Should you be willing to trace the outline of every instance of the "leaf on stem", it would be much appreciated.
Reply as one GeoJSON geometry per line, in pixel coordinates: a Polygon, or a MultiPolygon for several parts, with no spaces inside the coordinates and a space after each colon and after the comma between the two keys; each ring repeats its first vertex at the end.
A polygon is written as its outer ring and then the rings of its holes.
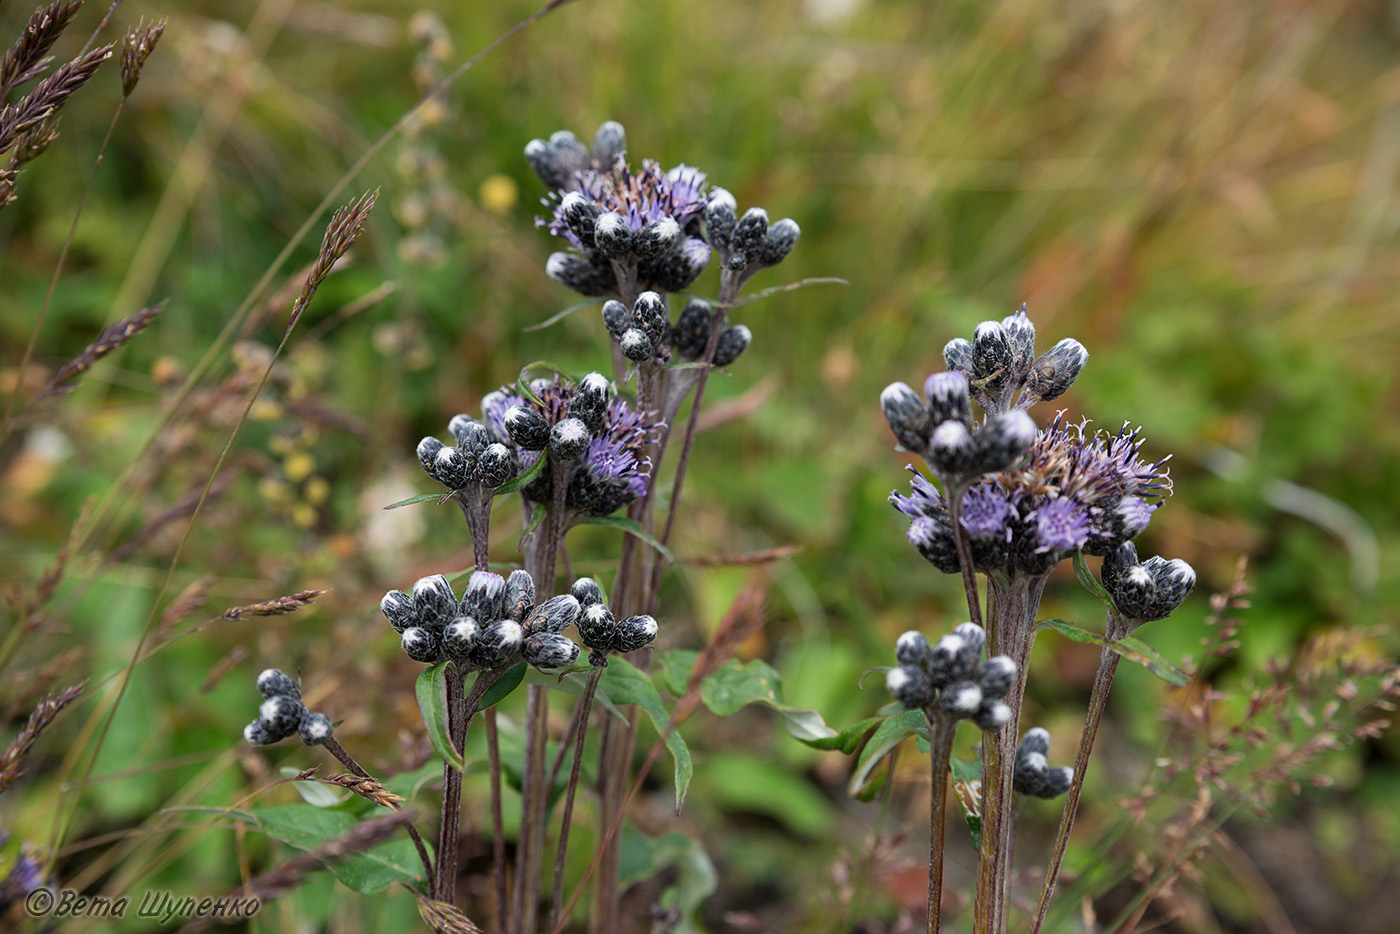
{"type": "Polygon", "coordinates": [[[541,504],[532,504],[530,518],[519,538],[517,544],[517,552],[522,552],[531,535],[541,526],[547,514],[547,508],[541,504]]]}
{"type": "Polygon", "coordinates": [[[478,711],[490,708],[511,694],[524,680],[527,667],[525,662],[521,661],[509,669],[487,688],[477,706],[478,711]]]}
{"type": "Polygon", "coordinates": [[[928,733],[923,710],[906,710],[896,715],[888,718],[876,728],[859,756],[856,769],[848,785],[848,793],[859,800],[870,801],[880,786],[871,782],[874,769],[882,760],[909,737],[928,733]]]}
{"type": "Polygon", "coordinates": [[[389,510],[432,500],[444,500],[452,494],[432,493],[424,493],[383,507],[384,510],[389,510]]]}
{"type": "Polygon", "coordinates": [[[548,452],[543,452],[533,465],[518,476],[495,490],[496,495],[498,496],[518,491],[531,483],[539,476],[548,460],[548,452]]]}
{"type": "Polygon", "coordinates": [[[803,742],[830,740],[838,736],[837,732],[826,724],[820,713],[814,709],[794,707],[783,702],[781,676],[767,662],[757,659],[742,663],[731,659],[701,683],[701,698],[706,707],[718,716],[726,718],[749,704],[760,704],[776,711],[782,716],[788,734],[803,742]]]}
{"type": "Polygon", "coordinates": [[[619,529],[640,539],[657,551],[669,563],[675,563],[675,556],[669,549],[650,533],[645,530],[638,521],[624,516],[604,516],[600,517],[586,517],[578,520],[577,524],[599,525],[619,529]]]}
{"type": "Polygon", "coordinates": [[[1150,646],[1138,639],[1130,636],[1116,641],[1057,618],[1043,619],[1037,623],[1037,630],[1052,629],[1075,642],[1095,644],[1109,649],[1124,658],[1140,665],[1165,682],[1177,687],[1183,687],[1191,681],[1190,677],[1150,646]]]}
{"type": "MultiPolygon", "coordinates": [[[[253,824],[264,832],[300,850],[309,851],[348,835],[360,821],[358,816],[347,811],[322,808],[302,803],[229,812],[227,816],[253,824]]],[[[412,886],[420,883],[422,868],[416,849],[405,834],[359,852],[345,855],[327,864],[331,873],[349,888],[363,895],[373,895],[384,891],[396,882],[412,886]]]]}
{"type": "Polygon", "coordinates": [[[459,772],[464,771],[465,763],[463,757],[454,747],[450,737],[446,693],[446,680],[448,676],[448,666],[454,663],[450,660],[444,660],[424,670],[418,677],[415,690],[420,711],[431,742],[438,755],[448,764],[459,772]]]}
{"type": "Polygon", "coordinates": [[[527,333],[542,330],[555,324],[574,312],[586,307],[599,304],[600,299],[589,299],[569,306],[541,322],[523,328],[523,332],[527,333]]]}
{"type": "Polygon", "coordinates": [[[614,656],[600,678],[599,688],[616,704],[637,704],[646,713],[659,734],[665,735],[665,743],[674,761],[674,779],[677,813],[679,813],[693,775],[692,757],[687,745],[676,728],[667,732],[670,716],[650,677],[622,658],[614,656]]]}
{"type": "Polygon", "coordinates": [[[1116,607],[1111,597],[1088,567],[1082,552],[1077,551],[1073,558],[1073,565],[1077,579],[1084,588],[1099,599],[1105,606],[1116,611],[1116,607]]]}

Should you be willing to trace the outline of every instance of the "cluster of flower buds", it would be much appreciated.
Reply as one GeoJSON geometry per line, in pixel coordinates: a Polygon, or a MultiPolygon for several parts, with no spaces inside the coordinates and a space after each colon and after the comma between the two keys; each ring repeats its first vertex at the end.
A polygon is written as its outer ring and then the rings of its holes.
{"type": "Polygon", "coordinates": [[[465,414],[458,414],[451,419],[447,427],[457,446],[447,446],[434,437],[424,437],[417,446],[417,456],[425,471],[448,488],[455,491],[474,485],[491,491],[515,478],[519,471],[519,463],[509,448],[493,435],[487,426],[465,414]]]}
{"type": "Polygon", "coordinates": [[[552,193],[545,201],[553,216],[540,222],[575,247],[574,251],[552,253],[545,270],[551,278],[587,296],[619,294],[619,274],[649,290],[677,291],[688,287],[706,267],[712,250],[699,235],[699,219],[705,210],[705,174],[683,164],[667,172],[652,160],[644,160],[637,171],[625,162],[626,137],[622,125],[609,121],[600,127],[589,150],[570,133],[561,130],[546,140],[532,140],[525,149],[526,159],[552,193]]]}
{"type": "Polygon", "coordinates": [[[1037,727],[1027,731],[1016,749],[1013,772],[1013,786],[1016,791],[1025,795],[1049,799],[1066,793],[1072,784],[1074,769],[1065,766],[1049,768],[1047,758],[1051,736],[1045,729],[1037,727]]]}
{"type": "MultiPolygon", "coordinates": [[[[675,324],[670,325],[665,299],[656,292],[643,292],[630,310],[621,302],[614,299],[605,302],[602,309],[605,326],[625,357],[637,363],[649,362],[655,359],[665,362],[672,347],[685,361],[695,361],[703,357],[714,332],[716,317],[713,307],[703,299],[693,298],[685,306],[675,324]]],[[[751,343],[753,334],[746,325],[732,325],[718,335],[713,363],[717,366],[728,366],[738,359],[751,343]]]]}
{"type": "Polygon", "coordinates": [[[270,745],[298,732],[305,745],[321,745],[332,737],[333,725],[325,715],[308,711],[302,700],[300,688],[295,680],[278,669],[266,669],[257,678],[257,688],[265,699],[259,709],[259,717],[246,726],[243,734],[246,741],[253,745],[270,745]]]}
{"type": "Polygon", "coordinates": [[[1119,624],[1126,629],[1124,636],[1145,622],[1163,619],[1176,610],[1195,586],[1196,576],[1193,568],[1183,559],[1166,559],[1156,556],[1139,563],[1135,545],[1129,540],[1105,557],[1101,570],[1102,585],[1112,598],[1120,616],[1119,624]]]}
{"type": "MultiPolygon", "coordinates": [[[[548,449],[552,458],[559,462],[571,462],[582,456],[595,436],[602,431],[610,402],[612,389],[609,381],[598,372],[586,375],[552,411],[522,402],[509,405],[501,416],[501,422],[511,442],[524,451],[539,452],[548,449]]],[[[543,380],[535,382],[540,393],[553,384],[543,380]]],[[[488,396],[485,405],[489,414],[495,400],[488,396]]]]}
{"type": "Polygon", "coordinates": [[[748,208],[741,217],[737,213],[737,203],[733,195],[723,188],[714,188],[709,196],[704,215],[705,229],[711,245],[718,253],[723,268],[732,272],[751,272],[776,265],[784,260],[793,249],[801,234],[799,225],[788,217],[770,225],[767,212],[761,207],[748,208]]]}
{"type": "Polygon", "coordinates": [[[459,601],[445,575],[434,575],[417,580],[411,594],[390,590],[381,601],[381,611],[401,636],[403,651],[416,661],[431,665],[446,658],[474,669],[496,669],[513,663],[520,655],[531,665],[545,670],[568,666],[577,658],[579,647],[558,634],[574,622],[578,612],[577,604],[557,598],[535,606],[535,586],[529,573],[517,569],[506,578],[488,571],[474,571],[459,601]]]}
{"type": "Polygon", "coordinates": [[[970,719],[984,730],[995,731],[1009,723],[1012,711],[1002,699],[1012,687],[1017,673],[1015,663],[1007,656],[997,656],[978,664],[985,644],[985,631],[973,623],[962,623],[932,646],[921,633],[910,631],[900,636],[896,646],[897,665],[887,673],[887,687],[898,701],[910,709],[938,708],[958,719],[970,719]]]}
{"type": "Polygon", "coordinates": [[[1035,423],[1023,410],[1004,411],[990,416],[979,426],[974,425],[971,411],[968,379],[962,372],[934,373],[926,380],[922,397],[904,382],[892,383],[881,394],[881,405],[889,426],[902,447],[920,455],[943,478],[973,477],[1010,468],[1021,459],[1037,434],[1035,423]]]}
{"type": "MultiPolygon", "coordinates": [[[[703,299],[692,298],[683,309],[671,331],[672,344],[681,357],[689,362],[703,358],[715,330],[716,316],[713,307],[703,299]]],[[[734,325],[728,327],[718,335],[713,363],[721,367],[731,365],[747,349],[753,338],[749,328],[743,325],[734,325]]]]}
{"type": "Polygon", "coordinates": [[[658,632],[657,620],[648,615],[638,615],[618,620],[604,601],[600,586],[594,579],[584,577],[575,581],[570,591],[580,608],[577,623],[581,641],[590,649],[589,664],[596,668],[607,667],[607,656],[609,652],[628,653],[652,644],[658,632]]]}
{"type": "Polygon", "coordinates": [[[1024,304],[1022,309],[998,322],[988,321],[979,324],[972,340],[954,339],[945,345],[943,355],[947,367],[966,376],[976,399],[989,414],[1008,411],[1013,405],[1023,410],[1038,402],[1056,399],[1069,388],[1087,361],[1088,351],[1075,339],[1065,338],[1039,357],[1034,356],[1035,328],[1026,315],[1024,304]]]}

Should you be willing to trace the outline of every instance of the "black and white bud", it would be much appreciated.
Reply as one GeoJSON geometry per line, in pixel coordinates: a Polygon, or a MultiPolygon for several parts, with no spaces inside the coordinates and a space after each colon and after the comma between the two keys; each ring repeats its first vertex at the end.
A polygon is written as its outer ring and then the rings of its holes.
{"type": "Polygon", "coordinates": [[[625,218],[616,212],[611,211],[600,214],[595,224],[594,237],[598,251],[610,259],[619,259],[625,256],[632,250],[634,240],[633,233],[625,218]]]}
{"type": "Polygon", "coordinates": [[[1165,560],[1155,556],[1143,565],[1153,576],[1155,588],[1154,598],[1148,607],[1148,615],[1145,619],[1161,619],[1169,615],[1177,609],[1195,587],[1196,575],[1193,568],[1182,559],[1165,560]]]}
{"type": "Polygon", "coordinates": [[[694,237],[684,237],[673,250],[655,259],[639,263],[638,274],[641,281],[649,283],[652,287],[671,292],[679,292],[690,286],[704,270],[708,263],[711,252],[709,245],[704,240],[694,237]]]}
{"type": "Polygon", "coordinates": [[[1027,383],[1028,391],[1041,401],[1049,401],[1059,397],[1069,388],[1086,364],[1089,354],[1081,343],[1071,338],[1066,337],[1032,363],[1027,383]]]}
{"type": "Polygon", "coordinates": [[[471,459],[459,448],[444,446],[438,451],[434,461],[434,470],[430,472],[432,476],[447,487],[454,490],[460,489],[477,479],[471,459]]]}
{"type": "Polygon", "coordinates": [[[1038,753],[1043,756],[1047,755],[1049,751],[1051,738],[1047,730],[1038,726],[1027,731],[1018,745],[1017,753],[1018,757],[1023,751],[1027,753],[1038,753]]]}
{"type": "Polygon", "coordinates": [[[645,332],[637,328],[629,328],[621,337],[618,343],[623,354],[626,358],[636,363],[641,363],[651,359],[655,350],[655,346],[645,332]]]}
{"type": "Polygon", "coordinates": [[[565,418],[553,426],[550,433],[549,446],[550,456],[561,462],[572,462],[584,454],[591,440],[591,435],[583,422],[576,418],[565,418]]]}
{"type": "Polygon", "coordinates": [[[737,223],[737,204],[732,194],[721,188],[715,188],[710,194],[705,213],[705,223],[706,233],[712,246],[725,251],[729,250],[734,230],[737,223]]]}
{"type": "Polygon", "coordinates": [[[419,443],[416,450],[417,456],[424,470],[434,479],[438,479],[436,461],[437,454],[446,446],[435,437],[424,437],[419,443]]]}
{"type": "Polygon", "coordinates": [[[533,610],[536,592],[533,580],[530,574],[522,569],[512,570],[507,578],[504,607],[506,617],[522,623],[533,610]]]}
{"type": "Polygon", "coordinates": [[[580,654],[580,647],[567,637],[552,633],[538,633],[527,636],[522,644],[522,654],[527,662],[537,668],[544,669],[552,669],[563,668],[573,664],[580,654]]]}
{"type": "Polygon", "coordinates": [[[499,619],[479,627],[469,657],[472,662],[484,668],[492,669],[500,667],[511,661],[521,648],[524,639],[522,626],[512,620],[499,619]]]}
{"type": "Polygon", "coordinates": [[[281,737],[288,736],[297,730],[303,717],[307,714],[306,706],[299,700],[285,695],[277,695],[265,699],[259,709],[259,718],[266,726],[268,731],[281,737]]]}
{"type": "Polygon", "coordinates": [[[633,239],[633,249],[641,259],[650,260],[660,257],[674,249],[682,238],[682,229],[672,217],[662,217],[645,225],[635,232],[633,239]]]}
{"type": "Polygon", "coordinates": [[[948,341],[943,350],[943,357],[945,364],[949,370],[963,373],[970,376],[973,372],[973,345],[969,340],[959,338],[948,341]]]}
{"type": "Polygon", "coordinates": [[[605,604],[595,603],[584,607],[577,621],[581,641],[591,649],[608,650],[612,648],[617,632],[617,622],[612,612],[605,604]]]}
{"type": "Polygon", "coordinates": [[[572,180],[572,169],[566,168],[547,141],[540,139],[533,139],[525,146],[524,153],[526,160],[539,179],[550,189],[565,188],[572,180]]]}
{"type": "Polygon", "coordinates": [[[1023,752],[1018,748],[1013,767],[1013,789],[1022,794],[1037,797],[1044,797],[1048,783],[1048,767],[1045,755],[1035,751],[1023,752]]]}
{"type": "Polygon", "coordinates": [[[1012,714],[1010,707],[1001,700],[986,699],[985,695],[978,712],[972,719],[980,729],[991,732],[995,732],[1007,725],[1010,721],[1012,714]]]}
{"type": "Polygon", "coordinates": [[[504,616],[506,580],[494,572],[476,570],[472,573],[460,603],[460,614],[479,620],[492,620],[504,616]]]}
{"type": "Polygon", "coordinates": [[[550,425],[541,413],[525,405],[515,405],[506,410],[502,420],[512,441],[522,449],[532,451],[542,451],[549,443],[550,425]]]}
{"type": "Polygon", "coordinates": [[[986,643],[986,632],[982,627],[970,622],[963,622],[954,627],[951,632],[964,640],[966,647],[963,651],[968,663],[975,665],[986,643]]]}
{"type": "Polygon", "coordinates": [[[256,684],[257,688],[264,698],[270,698],[276,696],[286,696],[299,701],[302,695],[295,679],[276,669],[266,669],[258,676],[256,684]]]}
{"type": "Polygon", "coordinates": [[[1135,565],[1125,570],[1110,593],[1119,612],[1122,616],[1135,620],[1146,620],[1155,599],[1155,583],[1151,573],[1144,565],[1135,565]]]}
{"type": "Polygon", "coordinates": [[[616,279],[611,270],[597,265],[588,258],[575,253],[561,251],[551,254],[546,263],[546,273],[551,279],[580,294],[591,297],[605,295],[616,288],[616,279]]]}
{"type": "Polygon", "coordinates": [[[969,385],[965,374],[957,371],[945,371],[930,375],[924,383],[924,393],[930,412],[931,423],[935,426],[951,419],[960,422],[970,429],[972,425],[969,385]]]}
{"type": "Polygon", "coordinates": [[[588,156],[588,151],[572,132],[565,130],[559,130],[550,135],[549,145],[561,164],[568,168],[570,174],[582,167],[588,156]]]}
{"type": "Polygon", "coordinates": [[[624,126],[616,121],[609,120],[600,125],[593,140],[591,151],[592,160],[601,169],[605,171],[611,167],[618,157],[626,152],[626,138],[624,126]]]}
{"type": "Polygon", "coordinates": [[[1007,336],[1012,351],[1010,365],[1011,372],[1017,387],[1026,382],[1034,357],[1035,327],[1026,315],[1024,303],[1021,309],[1002,320],[1001,325],[1007,336]]]}
{"type": "Polygon", "coordinates": [[[404,629],[401,638],[401,646],[404,652],[413,660],[429,664],[438,661],[441,655],[440,639],[438,633],[442,630],[434,630],[419,626],[414,626],[404,629]]]}
{"type": "Polygon", "coordinates": [[[479,630],[478,622],[469,616],[461,616],[455,619],[444,628],[441,641],[442,648],[450,657],[460,660],[467,657],[474,643],[479,630]]]}
{"type": "Polygon", "coordinates": [[[919,453],[925,452],[934,427],[928,405],[904,382],[895,382],[886,387],[881,394],[881,408],[891,429],[900,445],[907,450],[919,453]]]}
{"type": "Polygon", "coordinates": [[[972,672],[966,670],[961,660],[967,644],[959,635],[950,634],[942,637],[933,645],[928,670],[935,686],[941,689],[957,681],[967,680],[972,672]]]}
{"type": "Polygon", "coordinates": [[[767,211],[759,207],[752,207],[747,210],[735,225],[730,241],[735,257],[730,264],[731,268],[739,268],[757,261],[769,227],[767,211]],[[736,261],[742,256],[742,264],[736,261]]]}
{"type": "Polygon", "coordinates": [[[669,330],[669,320],[665,300],[655,291],[644,291],[638,296],[633,309],[632,326],[643,331],[653,346],[657,346],[663,341],[669,330]]]}
{"type": "Polygon", "coordinates": [[[259,718],[251,722],[244,728],[243,737],[249,744],[257,746],[273,744],[285,738],[287,734],[278,735],[274,732],[259,718]]]}
{"type": "Polygon", "coordinates": [[[1101,582],[1112,597],[1120,582],[1129,569],[1139,564],[1136,547],[1132,541],[1125,541],[1105,557],[1101,569],[1101,582]]]}
{"type": "Polygon", "coordinates": [[[630,653],[651,644],[656,638],[658,631],[657,621],[649,615],[639,615],[626,618],[617,623],[615,636],[611,648],[620,653],[630,653]]]}
{"type": "Polygon", "coordinates": [[[974,468],[980,472],[989,473],[1005,470],[1020,461],[1036,438],[1038,432],[1033,418],[1023,410],[1013,410],[991,417],[975,435],[974,468]]]}
{"type": "Polygon", "coordinates": [[[714,322],[714,311],[711,305],[702,299],[692,298],[683,309],[671,332],[672,344],[684,359],[694,360],[702,356],[707,346],[714,322]]]}
{"type": "Polygon", "coordinates": [[[560,203],[560,212],[569,228],[585,248],[595,248],[594,232],[597,220],[602,211],[595,203],[575,190],[566,194],[560,203]]]}
{"type": "Polygon", "coordinates": [[[581,611],[580,601],[571,594],[563,594],[551,598],[538,605],[530,612],[523,625],[524,631],[530,635],[545,633],[559,634],[576,622],[581,611]]]}
{"type": "Polygon", "coordinates": [[[785,218],[770,226],[758,250],[756,261],[762,266],[769,267],[776,265],[784,260],[796,245],[801,233],[799,225],[790,218],[785,218]]]}
{"type": "Polygon", "coordinates": [[[304,744],[310,746],[317,746],[322,745],[332,738],[333,725],[329,718],[320,713],[308,713],[301,721],[298,731],[304,744]]]}
{"type": "Polygon", "coordinates": [[[938,706],[960,719],[971,719],[979,713],[983,700],[982,690],[977,683],[969,680],[959,680],[942,689],[938,699],[938,706]]]}
{"type": "Polygon", "coordinates": [[[574,581],[571,587],[571,595],[576,598],[580,606],[584,608],[604,602],[601,588],[595,579],[587,577],[580,577],[574,581]]]}
{"type": "Polygon", "coordinates": [[[922,668],[906,665],[900,665],[889,670],[886,679],[887,688],[897,701],[910,709],[920,709],[928,707],[935,701],[936,690],[928,675],[922,668]]]}
{"type": "Polygon", "coordinates": [[[1044,790],[1039,796],[1045,798],[1057,797],[1066,793],[1073,783],[1074,771],[1072,767],[1063,766],[1046,769],[1044,790]]]}
{"type": "Polygon", "coordinates": [[[603,304],[602,313],[606,329],[614,340],[620,340],[622,336],[631,325],[631,313],[623,303],[615,299],[609,299],[603,304]]]}
{"type": "Polygon", "coordinates": [[[593,436],[601,432],[606,417],[611,389],[611,383],[599,372],[592,372],[585,376],[574,390],[568,404],[567,414],[580,420],[593,436]]]}
{"type": "Polygon", "coordinates": [[[968,471],[973,465],[976,453],[975,437],[979,437],[986,429],[974,436],[963,423],[955,420],[948,420],[936,426],[929,437],[926,457],[931,465],[943,475],[957,475],[968,471]]]}
{"type": "Polygon", "coordinates": [[[463,415],[454,417],[449,424],[449,429],[457,443],[458,448],[470,458],[479,457],[484,450],[494,442],[500,442],[507,439],[493,437],[492,430],[475,419],[463,415]]]}
{"type": "Polygon", "coordinates": [[[727,328],[721,333],[717,342],[713,362],[715,366],[720,367],[728,366],[735,362],[744,352],[752,342],[752,333],[746,325],[739,324],[727,328]]]}
{"type": "Polygon", "coordinates": [[[1014,684],[1017,672],[1016,664],[1009,656],[994,656],[983,664],[977,674],[977,681],[982,686],[984,698],[999,699],[1004,697],[1014,684]]]}
{"type": "Polygon", "coordinates": [[[910,630],[902,634],[896,642],[896,658],[900,666],[926,669],[932,660],[932,648],[925,636],[919,632],[910,630]]]}
{"type": "Polygon", "coordinates": [[[927,517],[922,516],[913,520],[906,534],[908,540],[922,556],[942,572],[950,574],[959,573],[961,567],[956,547],[956,543],[950,527],[927,517]]]}
{"type": "Polygon", "coordinates": [[[477,464],[480,481],[484,486],[494,489],[503,485],[515,477],[515,461],[509,449],[504,444],[494,443],[486,448],[479,457],[477,464]]]}
{"type": "Polygon", "coordinates": [[[410,595],[396,590],[387,592],[381,600],[380,609],[396,631],[401,633],[407,627],[416,624],[417,618],[413,601],[410,595]]]}
{"type": "Polygon", "coordinates": [[[990,389],[995,389],[1005,384],[1009,376],[1013,358],[1013,352],[1009,338],[999,321],[986,321],[977,326],[972,343],[973,377],[990,389]]]}
{"type": "Polygon", "coordinates": [[[412,595],[415,617],[419,626],[439,631],[458,614],[458,601],[447,578],[441,574],[422,577],[414,583],[412,595]]]}

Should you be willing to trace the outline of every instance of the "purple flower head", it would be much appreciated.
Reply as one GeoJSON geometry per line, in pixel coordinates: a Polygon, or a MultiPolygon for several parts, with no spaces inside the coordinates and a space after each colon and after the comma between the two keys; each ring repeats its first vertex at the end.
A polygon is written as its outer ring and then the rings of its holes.
{"type": "MultiPolygon", "coordinates": [[[[653,222],[668,218],[682,228],[705,210],[705,174],[694,168],[683,164],[665,173],[654,160],[644,160],[640,171],[635,171],[620,158],[609,167],[578,171],[573,189],[602,213],[613,212],[621,216],[634,232],[653,222]]],[[[546,226],[554,235],[562,237],[579,249],[592,248],[572,229],[566,214],[564,202],[567,192],[560,190],[552,193],[542,201],[551,211],[551,217],[537,220],[538,226],[546,226]]]]}
{"type": "Polygon", "coordinates": [[[1086,509],[1069,499],[1060,498],[1051,500],[1037,508],[1030,516],[1038,543],[1035,550],[1039,553],[1052,552],[1072,552],[1078,550],[1089,537],[1091,526],[1086,509]]]}
{"type": "Polygon", "coordinates": [[[998,539],[1009,542],[1012,534],[1012,522],[1015,516],[1015,508],[1007,494],[997,484],[982,484],[964,494],[960,519],[962,526],[971,538],[982,540],[998,539]]]}
{"type": "Polygon", "coordinates": [[[910,464],[905,468],[913,475],[911,480],[912,496],[906,496],[896,491],[892,491],[888,501],[898,510],[910,519],[927,518],[942,518],[943,522],[947,522],[947,510],[942,495],[934,485],[910,464]]]}

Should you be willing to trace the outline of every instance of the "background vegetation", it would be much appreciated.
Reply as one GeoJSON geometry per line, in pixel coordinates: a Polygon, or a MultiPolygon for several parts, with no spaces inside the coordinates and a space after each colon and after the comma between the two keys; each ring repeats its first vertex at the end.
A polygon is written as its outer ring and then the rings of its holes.
{"type": "MultiPolygon", "coordinates": [[[[876,402],[882,386],[940,369],[942,344],[1026,302],[1045,345],[1074,335],[1093,355],[1063,406],[1102,425],[1144,424],[1149,457],[1171,453],[1177,492],[1146,533],[1146,552],[1186,558],[1201,574],[1197,595],[1171,620],[1138,633],[1172,659],[1200,651],[1209,593],[1226,589],[1243,554],[1255,589],[1237,657],[1214,675],[1222,687],[1331,628],[1366,631],[1365,652],[1394,653],[1400,519],[1396,367],[1400,333],[1400,78],[1395,14],[1386,3],[924,2],[920,0],[576,0],[486,59],[350,183],[382,194],[368,233],[301,323],[155,603],[197,497],[282,331],[316,235],[300,245],[229,342],[218,337],[281,248],[352,161],[421,96],[423,85],[533,11],[532,3],[434,4],[447,32],[427,54],[411,34],[409,9],[390,2],[125,3],[113,22],[168,16],[168,29],[115,129],[18,397],[22,403],[108,324],[164,297],[171,302],[152,328],[90,374],[75,393],[29,410],[0,453],[0,569],[15,591],[5,626],[21,633],[0,695],[11,736],[47,686],[89,679],[88,694],[46,733],[0,811],[12,843],[59,844],[58,880],[88,891],[217,894],[268,861],[268,843],[172,806],[225,807],[318,755],[300,747],[253,751],[238,740],[261,668],[297,669],[357,756],[395,769],[421,755],[409,663],[375,607],[384,590],[470,564],[470,546],[455,509],[379,507],[433,487],[414,462],[412,445],[538,358],[586,371],[607,359],[607,337],[591,307],[543,331],[523,332],[576,300],[542,274],[553,240],[533,226],[541,190],[520,155],[528,138],[621,120],[634,156],[699,166],[738,198],[803,225],[798,250],[756,287],[830,274],[851,283],[784,293],[740,310],[755,344],[709,391],[744,417],[701,436],[675,550],[683,559],[791,547],[792,556],[757,567],[684,562],[668,578],[660,646],[697,646],[746,583],[767,591],[767,626],[744,650],[782,672],[788,700],[845,726],[888,701],[860,672],[892,661],[893,639],[908,627],[938,633],[962,617],[960,586],[919,559],[885,497],[905,476],[876,402]],[[96,735],[149,618],[163,636],[212,620],[136,666],[87,782],[96,735]],[[223,610],[309,588],[328,592],[296,615],[219,619],[223,610]],[[159,420],[207,352],[211,361],[171,423],[159,420]],[[44,606],[25,605],[63,561],[63,577],[44,606]]],[[[821,930],[835,917],[885,931],[922,903],[920,834],[918,768],[880,805],[848,799],[849,758],[799,747],[761,710],[721,720],[702,714],[685,728],[698,764],[686,813],[670,821],[664,774],[637,817],[648,833],[677,828],[703,841],[720,879],[704,915],[712,929],[821,930]]],[[[1323,761],[1335,786],[1283,797],[1270,821],[1241,817],[1161,908],[1178,930],[1394,930],[1400,748],[1393,734],[1323,761]]],[[[59,140],[19,178],[16,202],[0,213],[0,376],[10,394],[59,251],[120,91],[113,63],[65,107],[59,140]]],[[[1070,863],[1073,868],[1161,748],[1163,710],[1180,701],[1144,672],[1124,666],[1070,863]]],[[[1027,708],[1056,736],[1055,762],[1071,758],[1098,649],[1044,638],[1027,708]]],[[[414,915],[411,898],[349,899],[322,878],[264,909],[259,929],[383,930],[414,915]]],[[[575,570],[605,572],[619,544],[611,530],[589,529],[570,542],[575,570]]],[[[1094,600],[1065,575],[1046,596],[1051,614],[1097,626],[1094,600]]],[[[1032,858],[1059,817],[1055,806],[1031,801],[1020,816],[1032,858]]],[[[102,13],[90,4],[56,53],[71,55],[102,13]]],[[[0,6],[0,39],[17,36],[30,8],[0,6]]],[[[493,556],[509,562],[514,542],[501,535],[493,556]]],[[[296,800],[284,786],[258,800],[296,800]]]]}

